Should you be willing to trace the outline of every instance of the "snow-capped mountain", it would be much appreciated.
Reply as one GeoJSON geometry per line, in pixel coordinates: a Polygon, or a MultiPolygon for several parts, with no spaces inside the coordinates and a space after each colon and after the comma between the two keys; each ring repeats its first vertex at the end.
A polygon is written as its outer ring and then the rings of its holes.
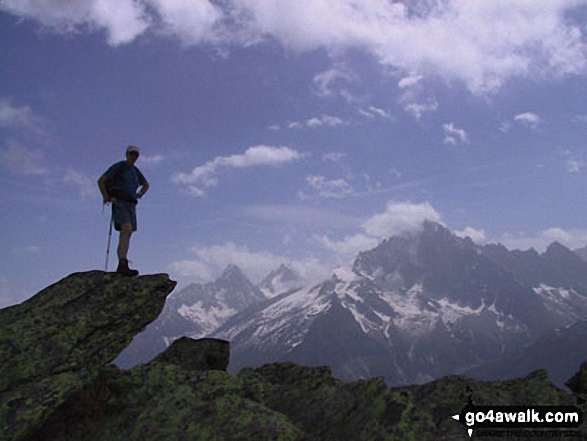
{"type": "MultiPolygon", "coordinates": [[[[123,368],[149,360],[183,334],[195,338],[207,336],[231,340],[231,370],[278,361],[294,361],[304,365],[330,365],[337,376],[346,380],[384,375],[390,385],[421,382],[446,375],[466,372],[477,367],[508,359],[536,342],[542,333],[569,326],[578,320],[587,318],[587,262],[560,244],[554,243],[542,254],[535,251],[510,251],[500,245],[477,246],[468,238],[459,238],[437,223],[425,222],[420,232],[390,237],[371,250],[360,253],[350,267],[336,269],[329,280],[311,286],[284,265],[273,271],[256,287],[237,267],[230,265],[219,278],[207,284],[193,284],[170,296],[160,317],[132,342],[115,362],[123,368]]],[[[565,364],[565,358],[559,356],[558,364],[565,364]]]]}
{"type": "MultiPolygon", "coordinates": [[[[209,334],[219,327],[228,319],[239,312],[267,299],[258,287],[251,283],[238,267],[230,264],[215,281],[204,284],[190,284],[177,293],[172,293],[167,300],[163,311],[156,321],[147,327],[144,332],[136,336],[131,344],[114,362],[121,367],[128,367],[149,360],[165,349],[172,341],[182,336],[188,336],[194,338],[200,338],[209,334]]],[[[267,289],[272,289],[271,285],[267,285],[267,289]]]]}
{"type": "Polygon", "coordinates": [[[195,338],[203,337],[216,329],[229,318],[238,312],[245,309],[254,304],[266,299],[260,289],[251,283],[238,267],[234,265],[229,265],[218,279],[213,282],[205,284],[191,284],[176,295],[170,297],[168,308],[166,304],[165,311],[172,316],[177,315],[189,321],[194,325],[194,329],[189,336],[195,338]]]}
{"type": "Polygon", "coordinates": [[[237,314],[222,325],[212,336],[231,340],[231,370],[277,361],[293,361],[307,365],[330,365],[337,376],[347,379],[384,375],[390,385],[425,381],[445,375],[458,373],[508,355],[535,341],[541,333],[572,323],[587,313],[587,264],[560,244],[553,244],[543,255],[533,252],[510,252],[499,246],[479,247],[469,239],[461,239],[439,224],[426,222],[420,233],[391,237],[372,250],[359,254],[351,268],[337,270],[331,279],[319,285],[280,295],[237,314]]]}
{"type": "Polygon", "coordinates": [[[266,298],[271,298],[288,291],[299,289],[306,285],[307,281],[285,265],[283,263],[278,269],[271,271],[265,279],[259,284],[259,288],[266,298]]]}

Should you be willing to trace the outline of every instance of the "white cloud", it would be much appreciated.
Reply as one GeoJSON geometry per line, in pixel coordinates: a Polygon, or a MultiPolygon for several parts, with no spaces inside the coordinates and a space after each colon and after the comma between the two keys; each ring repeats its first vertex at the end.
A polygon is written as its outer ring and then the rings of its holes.
{"type": "Polygon", "coordinates": [[[362,227],[368,235],[379,238],[383,238],[408,232],[417,232],[422,228],[424,221],[441,222],[441,216],[428,202],[417,204],[409,202],[389,202],[386,211],[373,216],[362,224],[362,227]]]}
{"type": "Polygon", "coordinates": [[[77,187],[79,195],[84,199],[90,197],[97,197],[99,193],[98,194],[98,189],[94,179],[92,179],[82,173],[72,170],[68,170],[64,177],[61,179],[64,183],[73,185],[77,187]]]}
{"type": "Polygon", "coordinates": [[[412,74],[408,76],[403,78],[398,81],[398,87],[401,89],[414,86],[414,85],[419,83],[424,77],[422,75],[412,74]]]}
{"type": "Polygon", "coordinates": [[[542,121],[540,117],[536,114],[531,112],[527,112],[516,115],[514,118],[514,121],[522,124],[535,130],[542,121]]]}
{"type": "Polygon", "coordinates": [[[322,160],[325,162],[339,162],[341,159],[346,157],[347,155],[346,153],[338,152],[333,152],[323,155],[322,160]]]}
{"type": "Polygon", "coordinates": [[[347,0],[326,0],[318,2],[307,2],[276,0],[248,0],[240,2],[251,14],[250,26],[260,34],[270,35],[287,47],[301,52],[325,47],[336,53],[350,47],[364,48],[374,54],[383,65],[394,66],[409,72],[418,72],[438,75],[448,80],[458,79],[466,83],[470,90],[480,93],[497,89],[511,76],[524,76],[535,72],[557,74],[583,72],[586,65],[581,30],[564,20],[564,11],[580,4],[572,0],[553,0],[545,2],[499,0],[480,2],[464,0],[393,3],[386,0],[355,1],[347,0]],[[419,9],[418,14],[412,14],[411,4],[419,9]]]}
{"type": "Polygon", "coordinates": [[[329,115],[324,114],[319,117],[314,117],[310,118],[304,122],[295,121],[288,124],[288,128],[293,129],[300,129],[306,127],[310,127],[310,128],[326,126],[330,127],[334,127],[342,125],[346,125],[349,123],[342,120],[341,118],[329,115]]]}
{"type": "Polygon", "coordinates": [[[526,250],[532,247],[539,252],[543,252],[552,242],[556,241],[572,250],[584,247],[587,243],[587,230],[575,229],[568,230],[558,227],[552,227],[533,234],[504,234],[499,241],[509,249],[517,249],[526,250]]]}
{"type": "Polygon", "coordinates": [[[371,112],[381,117],[386,118],[391,118],[391,117],[387,111],[383,109],[372,106],[371,106],[367,109],[371,112]]]}
{"type": "Polygon", "coordinates": [[[344,179],[340,178],[341,179],[330,180],[323,176],[307,176],[306,181],[313,189],[317,190],[320,196],[327,198],[335,198],[340,199],[351,196],[356,194],[356,192],[352,186],[344,179]]]}
{"type": "Polygon", "coordinates": [[[371,249],[377,246],[379,242],[376,238],[367,236],[363,234],[356,234],[352,236],[346,236],[343,240],[337,241],[332,240],[326,236],[314,236],[319,243],[326,248],[342,256],[347,256],[354,257],[360,252],[371,249]]]}
{"type": "Polygon", "coordinates": [[[572,158],[568,158],[566,163],[567,167],[567,171],[570,173],[577,173],[581,171],[585,166],[585,162],[572,158]]]}
{"type": "Polygon", "coordinates": [[[307,125],[311,127],[316,126],[322,126],[324,125],[333,127],[336,126],[343,125],[346,123],[342,119],[334,116],[327,115],[323,115],[319,118],[313,118],[307,121],[307,125]]]}
{"type": "MultiPolygon", "coordinates": [[[[0,10],[31,19],[62,32],[105,31],[110,45],[116,45],[131,42],[149,29],[156,33],[175,35],[187,44],[212,44],[218,47],[233,44],[248,46],[272,39],[288,49],[300,52],[325,48],[335,60],[348,49],[361,49],[373,55],[381,65],[411,74],[401,81],[401,87],[407,86],[421,75],[441,77],[447,81],[460,80],[475,94],[497,91],[510,77],[554,77],[585,72],[587,65],[583,29],[567,18],[567,12],[585,4],[580,0],[517,1],[505,0],[490,0],[479,2],[464,0],[391,1],[387,0],[330,0],[310,1],[288,0],[228,0],[224,2],[174,0],[5,0],[0,5],[0,10]]],[[[333,81],[346,80],[347,73],[337,68],[325,72],[315,79],[317,94],[331,95],[333,81]]]]}
{"type": "Polygon", "coordinates": [[[193,260],[186,260],[173,263],[172,268],[183,276],[190,277],[194,277],[203,280],[209,280],[221,273],[224,268],[230,264],[235,264],[251,277],[260,280],[273,269],[279,266],[280,260],[274,255],[268,252],[252,252],[245,246],[238,246],[231,242],[226,242],[222,245],[216,245],[208,247],[195,247],[191,251],[196,254],[197,258],[193,260]]]}
{"type": "Polygon", "coordinates": [[[354,257],[360,252],[375,248],[381,240],[396,235],[401,235],[407,233],[416,233],[422,230],[425,221],[431,221],[441,223],[441,215],[428,203],[415,204],[410,202],[397,202],[389,201],[385,212],[376,214],[364,221],[359,225],[363,232],[345,236],[343,240],[333,240],[325,235],[313,235],[315,241],[325,248],[335,253],[335,260],[342,262],[354,257]]]}
{"type": "Polygon", "coordinates": [[[19,143],[10,141],[7,148],[4,150],[0,151],[0,161],[6,169],[15,174],[28,175],[44,175],[47,173],[47,169],[42,164],[44,160],[42,152],[39,150],[31,150],[19,143]]]}
{"type": "Polygon", "coordinates": [[[390,174],[396,178],[400,178],[402,175],[402,173],[398,170],[394,168],[390,168],[389,171],[390,174]]]}
{"type": "Polygon", "coordinates": [[[452,123],[448,124],[443,124],[443,129],[445,133],[445,138],[444,143],[447,144],[456,145],[459,141],[462,143],[468,143],[468,137],[464,129],[459,129],[452,123]]]}
{"type": "Polygon", "coordinates": [[[289,123],[288,126],[289,129],[300,129],[304,127],[304,125],[302,123],[298,122],[291,122],[293,123],[289,123]]]}
{"type": "Polygon", "coordinates": [[[566,165],[568,173],[579,173],[587,164],[587,162],[577,157],[575,153],[569,150],[564,150],[563,154],[566,158],[566,165]]]}
{"type": "Polygon", "coordinates": [[[500,124],[499,130],[504,133],[508,132],[511,128],[512,127],[512,123],[509,121],[504,121],[504,122],[500,124]]]}
{"type": "Polygon", "coordinates": [[[193,196],[200,197],[204,197],[206,194],[206,192],[194,186],[191,185],[187,187],[187,193],[193,196]]]}
{"type": "Polygon", "coordinates": [[[316,75],[313,79],[314,90],[317,95],[322,96],[330,96],[334,95],[334,90],[335,86],[340,88],[341,83],[349,82],[353,80],[353,77],[344,67],[338,66],[337,67],[327,70],[316,75]]]}
{"type": "Polygon", "coordinates": [[[163,162],[165,158],[161,155],[160,154],[156,154],[151,156],[143,155],[140,156],[140,161],[139,165],[142,167],[146,166],[148,168],[155,166],[163,162]]]}
{"type": "Polygon", "coordinates": [[[568,243],[572,242],[574,238],[572,233],[567,232],[561,228],[554,227],[543,231],[540,235],[545,238],[553,241],[557,241],[561,243],[568,243]]]}
{"type": "Polygon", "coordinates": [[[186,44],[196,44],[217,38],[215,35],[215,25],[223,19],[224,13],[220,7],[207,0],[190,1],[182,0],[145,0],[150,7],[154,9],[161,20],[161,32],[179,37],[186,44]]]}
{"type": "Polygon", "coordinates": [[[0,102],[0,128],[16,128],[25,130],[38,135],[42,135],[44,132],[44,119],[40,116],[34,113],[32,109],[28,106],[13,106],[9,100],[3,99],[0,102]]]}
{"type": "Polygon", "coordinates": [[[453,232],[456,236],[464,238],[467,237],[471,238],[472,241],[476,243],[481,243],[486,242],[487,238],[485,230],[481,229],[479,230],[471,227],[467,227],[460,231],[455,231],[453,232]]]}
{"type": "Polygon", "coordinates": [[[372,113],[360,108],[359,108],[356,110],[360,113],[359,114],[367,118],[373,119],[376,117],[375,114],[372,113]]]}
{"type": "Polygon", "coordinates": [[[114,46],[132,41],[149,27],[151,20],[147,13],[144,2],[130,0],[4,0],[0,5],[0,9],[19,16],[36,20],[45,26],[52,28],[59,32],[65,33],[100,30],[106,31],[108,43],[114,46]]]}
{"type": "Polygon", "coordinates": [[[430,100],[426,103],[410,103],[404,106],[404,110],[415,118],[419,120],[424,114],[424,113],[437,111],[438,107],[438,104],[436,100],[430,100]]]}
{"type": "Polygon", "coordinates": [[[285,263],[293,269],[300,275],[308,280],[314,281],[324,279],[331,271],[314,258],[298,259],[300,260],[286,258],[269,252],[263,251],[258,252],[249,250],[247,246],[239,246],[230,241],[223,244],[206,247],[196,247],[191,250],[196,254],[196,258],[192,260],[183,260],[175,262],[170,265],[171,270],[182,276],[202,282],[210,281],[216,277],[230,264],[236,265],[250,278],[253,283],[259,283],[271,271],[277,268],[281,263],[285,263]]]}
{"type": "Polygon", "coordinates": [[[387,119],[392,119],[392,117],[389,113],[389,112],[384,109],[378,108],[374,106],[370,106],[366,109],[360,109],[362,108],[357,109],[359,113],[363,116],[373,119],[377,117],[379,117],[387,119]]]}
{"type": "Polygon", "coordinates": [[[260,145],[258,146],[250,147],[242,154],[236,154],[229,156],[220,156],[200,166],[195,167],[191,173],[178,173],[173,176],[172,180],[176,183],[189,185],[188,190],[191,194],[198,196],[202,196],[206,193],[200,187],[208,188],[216,186],[218,182],[218,178],[217,174],[220,169],[239,169],[260,166],[273,166],[295,161],[301,159],[304,155],[286,146],[276,147],[260,145]]]}

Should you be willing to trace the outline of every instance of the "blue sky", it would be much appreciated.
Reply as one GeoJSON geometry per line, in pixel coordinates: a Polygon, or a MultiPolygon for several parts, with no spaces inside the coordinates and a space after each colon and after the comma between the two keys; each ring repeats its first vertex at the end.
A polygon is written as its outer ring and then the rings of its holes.
{"type": "Polygon", "coordinates": [[[417,229],[424,219],[440,221],[458,235],[469,235],[476,243],[500,242],[510,248],[543,250],[553,240],[575,249],[587,244],[587,39],[587,1],[435,0],[390,1],[384,0],[214,0],[78,0],[4,0],[0,5],[0,259],[0,307],[19,302],[72,272],[104,268],[109,216],[103,211],[96,180],[111,164],[123,158],[127,144],[139,145],[142,153],[137,164],[152,186],[138,207],[139,230],[132,238],[129,258],[141,273],[166,272],[181,283],[211,281],[229,262],[239,265],[255,283],[283,261],[310,279],[319,279],[387,236],[417,229]]]}

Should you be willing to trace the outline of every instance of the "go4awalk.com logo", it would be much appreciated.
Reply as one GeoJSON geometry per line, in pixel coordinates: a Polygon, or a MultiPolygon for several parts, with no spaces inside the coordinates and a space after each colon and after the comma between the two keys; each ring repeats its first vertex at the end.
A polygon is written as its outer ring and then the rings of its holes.
{"type": "Polygon", "coordinates": [[[578,429],[583,420],[582,410],[574,406],[499,406],[475,405],[470,397],[469,402],[459,413],[451,417],[458,421],[466,427],[468,435],[472,437],[475,430],[479,430],[477,434],[481,437],[488,436],[495,436],[504,437],[510,435],[515,438],[520,436],[545,438],[554,437],[570,437],[581,436],[578,429]]]}

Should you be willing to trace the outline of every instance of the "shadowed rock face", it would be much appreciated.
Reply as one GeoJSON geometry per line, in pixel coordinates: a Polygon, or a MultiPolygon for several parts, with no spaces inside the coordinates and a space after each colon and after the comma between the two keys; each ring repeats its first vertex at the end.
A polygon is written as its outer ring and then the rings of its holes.
{"type": "Polygon", "coordinates": [[[207,338],[195,340],[187,337],[181,337],[170,345],[168,349],[155,358],[152,362],[158,362],[177,365],[182,367],[187,370],[201,371],[202,370],[219,370],[226,371],[229,363],[229,356],[230,346],[228,341],[217,339],[207,338]]]}
{"type": "Polygon", "coordinates": [[[106,273],[99,270],[73,274],[46,288],[25,302],[0,310],[0,439],[18,439],[46,419],[53,409],[64,401],[70,393],[94,378],[98,369],[112,361],[130,342],[135,334],[142,330],[160,314],[166,298],[177,284],[165,274],[143,276],[136,278],[126,278],[115,273],[106,273]]]}
{"type": "Polygon", "coordinates": [[[576,374],[565,383],[574,393],[578,395],[582,395],[587,399],[587,361],[581,364],[580,369],[576,374]]]}

